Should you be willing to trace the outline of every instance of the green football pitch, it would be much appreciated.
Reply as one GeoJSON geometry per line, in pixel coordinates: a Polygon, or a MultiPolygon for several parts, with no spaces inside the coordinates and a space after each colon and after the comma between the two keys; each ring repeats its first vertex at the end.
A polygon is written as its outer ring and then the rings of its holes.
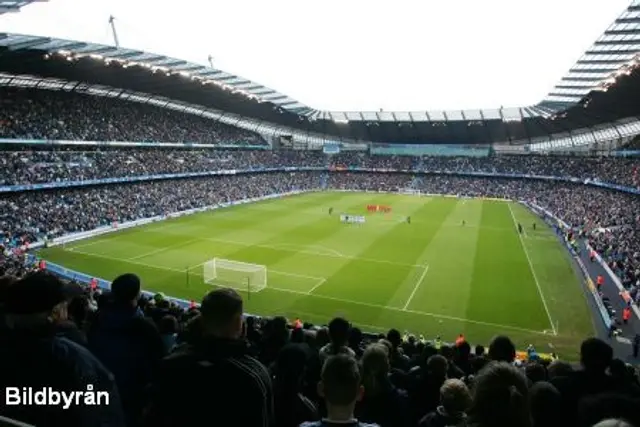
{"type": "Polygon", "coordinates": [[[316,192],[231,207],[150,224],[43,250],[39,256],[69,268],[109,280],[121,273],[132,272],[141,276],[146,290],[198,301],[213,285],[204,282],[203,264],[215,257],[263,265],[267,268],[267,287],[259,292],[247,292],[245,283],[236,284],[245,296],[247,312],[259,315],[280,315],[320,323],[340,314],[365,331],[382,332],[392,327],[431,339],[440,334],[444,340],[452,340],[461,332],[473,343],[487,343],[495,334],[508,334],[522,348],[532,342],[542,351],[554,350],[563,355],[575,354],[582,339],[595,333],[580,278],[562,244],[542,221],[520,204],[486,200],[366,193],[316,192]],[[340,213],[366,216],[365,224],[345,224],[340,222],[340,213]],[[392,213],[367,213],[367,204],[391,205],[392,213]],[[523,234],[517,234],[516,225],[519,221],[524,227],[523,234]],[[334,215],[327,214],[330,207],[334,207],[334,215]],[[411,215],[410,225],[403,219],[411,215]]]}

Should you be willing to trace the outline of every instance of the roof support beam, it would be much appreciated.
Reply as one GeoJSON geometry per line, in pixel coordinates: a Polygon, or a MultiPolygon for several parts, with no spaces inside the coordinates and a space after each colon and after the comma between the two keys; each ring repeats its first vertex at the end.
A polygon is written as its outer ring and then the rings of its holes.
{"type": "Polygon", "coordinates": [[[612,73],[616,71],[617,67],[614,67],[610,68],[588,69],[577,69],[573,68],[569,71],[572,73],[586,73],[593,74],[608,73],[612,73]]]}
{"type": "Polygon", "coordinates": [[[615,49],[605,50],[589,50],[585,52],[585,55],[597,55],[618,54],[635,54],[639,52],[639,49],[633,48],[634,49],[613,50],[615,49]]]}
{"type": "Polygon", "coordinates": [[[631,29],[627,30],[609,30],[605,31],[604,35],[634,35],[638,34],[638,30],[636,29],[631,29]]]}
{"type": "Polygon", "coordinates": [[[623,24],[624,23],[640,23],[640,17],[630,17],[626,18],[620,18],[615,21],[617,23],[623,24]]]}
{"type": "Polygon", "coordinates": [[[36,38],[38,39],[29,40],[24,42],[12,44],[8,45],[9,50],[13,51],[26,49],[35,48],[39,45],[42,45],[50,42],[52,40],[49,38],[36,38]]]}
{"type": "Polygon", "coordinates": [[[126,59],[141,55],[144,53],[139,51],[135,51],[133,52],[129,52],[116,54],[114,55],[110,55],[110,58],[119,59],[126,59]]]}
{"type": "Polygon", "coordinates": [[[586,59],[584,60],[580,60],[579,59],[578,64],[605,64],[603,65],[609,64],[614,65],[623,64],[628,62],[628,60],[613,60],[591,59],[586,59]]]}

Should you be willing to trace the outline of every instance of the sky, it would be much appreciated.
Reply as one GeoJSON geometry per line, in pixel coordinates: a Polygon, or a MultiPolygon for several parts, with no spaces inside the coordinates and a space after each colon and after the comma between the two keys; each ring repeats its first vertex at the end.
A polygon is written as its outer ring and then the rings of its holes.
{"type": "Polygon", "coordinates": [[[51,0],[26,6],[20,13],[0,15],[0,31],[64,38],[108,44],[114,44],[107,18],[114,15],[120,46],[162,54],[207,65],[207,56],[212,55],[215,67],[251,80],[287,95],[313,108],[328,111],[399,111],[452,110],[524,106],[536,104],[546,95],[567,71],[629,4],[628,0],[299,0],[51,0]]]}

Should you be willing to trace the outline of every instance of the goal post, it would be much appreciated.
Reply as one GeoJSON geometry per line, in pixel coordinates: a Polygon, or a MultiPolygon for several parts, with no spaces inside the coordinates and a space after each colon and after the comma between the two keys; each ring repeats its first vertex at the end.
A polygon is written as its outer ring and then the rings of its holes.
{"type": "Polygon", "coordinates": [[[267,287],[267,269],[265,265],[255,264],[220,258],[215,258],[203,264],[203,274],[204,282],[209,284],[230,287],[238,290],[252,292],[258,292],[267,287]]]}

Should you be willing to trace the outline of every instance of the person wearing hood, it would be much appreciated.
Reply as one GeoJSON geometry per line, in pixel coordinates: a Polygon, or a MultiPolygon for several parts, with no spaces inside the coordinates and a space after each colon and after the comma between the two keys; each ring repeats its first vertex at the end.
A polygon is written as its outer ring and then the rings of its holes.
{"type": "Polygon", "coordinates": [[[158,364],[165,353],[165,346],[155,325],[145,317],[138,305],[141,286],[139,278],[133,274],[125,274],[118,277],[112,282],[110,297],[107,303],[99,309],[88,331],[89,348],[114,375],[120,394],[128,426],[140,425],[139,417],[146,401],[146,390],[152,379],[158,364]]]}

